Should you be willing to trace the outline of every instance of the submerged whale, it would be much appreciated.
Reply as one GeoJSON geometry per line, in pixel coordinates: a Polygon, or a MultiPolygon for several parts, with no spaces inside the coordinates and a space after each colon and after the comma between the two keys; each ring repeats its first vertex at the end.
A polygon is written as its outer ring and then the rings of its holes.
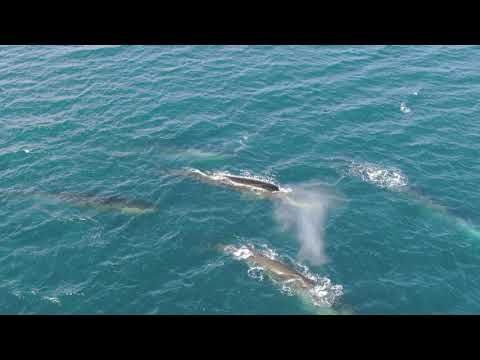
{"type": "Polygon", "coordinates": [[[413,200],[422,205],[427,209],[433,214],[440,216],[448,223],[454,226],[459,230],[467,234],[467,235],[480,241],[480,228],[458,216],[445,206],[439,204],[435,202],[423,194],[423,192],[417,188],[407,188],[403,193],[408,196],[413,200]]]}
{"type": "Polygon", "coordinates": [[[138,215],[155,212],[156,208],[153,204],[140,200],[127,199],[115,196],[102,197],[91,194],[80,194],[65,192],[60,192],[26,191],[15,191],[6,193],[6,195],[13,196],[32,197],[36,197],[64,202],[77,206],[94,208],[101,211],[119,211],[124,214],[133,215],[138,215]]]}
{"type": "Polygon", "coordinates": [[[139,215],[154,212],[156,209],[154,205],[145,201],[139,200],[127,199],[115,196],[103,197],[65,193],[61,193],[59,194],[55,194],[55,197],[60,200],[66,201],[79,206],[96,208],[98,210],[108,211],[115,210],[119,211],[122,213],[132,215],[139,215]]]}
{"type": "Polygon", "coordinates": [[[271,257],[251,246],[239,246],[219,244],[217,249],[227,254],[232,255],[238,260],[242,260],[250,266],[255,267],[260,267],[271,280],[286,286],[290,289],[308,305],[310,310],[318,314],[329,314],[333,315],[346,314],[351,314],[347,310],[334,309],[335,302],[331,299],[328,299],[328,295],[338,296],[339,292],[340,286],[334,285],[327,289],[316,281],[309,278],[291,266],[281,261],[271,257]]]}

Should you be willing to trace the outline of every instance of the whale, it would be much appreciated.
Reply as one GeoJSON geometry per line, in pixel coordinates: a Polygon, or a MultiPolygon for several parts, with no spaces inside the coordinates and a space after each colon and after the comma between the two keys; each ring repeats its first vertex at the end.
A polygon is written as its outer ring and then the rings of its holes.
{"type": "MultiPolygon", "coordinates": [[[[245,246],[237,246],[230,244],[220,244],[216,246],[217,250],[229,255],[233,255],[235,259],[242,261],[251,267],[260,267],[271,281],[285,285],[290,289],[302,300],[303,304],[307,306],[309,311],[319,315],[345,315],[352,313],[345,308],[341,309],[335,304],[326,304],[319,301],[321,296],[326,294],[325,290],[321,288],[320,284],[316,281],[306,276],[288,264],[272,257],[251,245],[245,246]]],[[[338,285],[334,287],[338,288],[338,285]]]]}
{"type": "Polygon", "coordinates": [[[256,192],[276,193],[282,191],[278,185],[267,181],[245,176],[233,175],[226,172],[211,172],[194,169],[186,169],[183,173],[192,177],[211,183],[228,186],[240,190],[248,190],[256,192]]]}
{"type": "Polygon", "coordinates": [[[82,207],[89,207],[101,211],[118,211],[124,214],[131,215],[140,215],[155,212],[157,208],[152,204],[142,200],[138,200],[128,199],[116,196],[110,196],[104,197],[93,194],[85,194],[66,192],[55,192],[33,191],[11,191],[1,193],[8,196],[18,196],[22,197],[48,199],[68,203],[75,206],[82,207]]]}
{"type": "Polygon", "coordinates": [[[234,175],[227,172],[215,171],[217,172],[203,171],[198,169],[188,168],[176,173],[185,176],[191,177],[207,183],[219,186],[224,186],[246,193],[255,195],[256,197],[283,201],[295,207],[307,208],[312,206],[310,204],[300,201],[292,196],[292,189],[282,187],[272,182],[252,177],[246,176],[234,175]]]}
{"type": "Polygon", "coordinates": [[[128,199],[116,196],[103,197],[65,193],[55,194],[55,198],[83,207],[92,207],[98,210],[105,211],[113,211],[111,210],[119,211],[124,214],[131,215],[140,215],[155,212],[156,210],[155,206],[148,202],[141,200],[128,199]]]}

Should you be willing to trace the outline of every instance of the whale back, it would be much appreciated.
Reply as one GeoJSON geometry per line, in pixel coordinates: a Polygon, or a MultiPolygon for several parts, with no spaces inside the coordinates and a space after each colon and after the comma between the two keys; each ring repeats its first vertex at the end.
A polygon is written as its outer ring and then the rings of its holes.
{"type": "Polygon", "coordinates": [[[272,192],[280,190],[278,186],[274,184],[259,180],[250,178],[236,176],[228,175],[226,177],[233,182],[245,185],[253,186],[259,188],[272,192]]]}
{"type": "Polygon", "coordinates": [[[293,268],[284,263],[277,260],[272,259],[262,254],[257,251],[253,250],[253,256],[249,260],[254,263],[261,266],[273,277],[283,281],[293,281],[302,288],[307,289],[315,286],[315,282],[301,274],[293,268]]]}

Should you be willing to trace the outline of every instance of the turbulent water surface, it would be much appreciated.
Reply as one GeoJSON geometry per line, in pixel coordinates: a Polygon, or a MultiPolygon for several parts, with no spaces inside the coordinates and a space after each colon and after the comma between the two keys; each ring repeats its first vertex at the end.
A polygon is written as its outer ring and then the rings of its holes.
{"type": "Polygon", "coordinates": [[[246,264],[219,250],[219,243],[241,248],[252,246],[316,282],[319,294],[337,309],[348,308],[353,314],[463,314],[480,312],[480,100],[480,47],[425,46],[3,46],[0,55],[0,314],[315,314],[286,284],[268,280],[267,269],[246,264]],[[228,185],[187,176],[187,169],[252,177],[278,185],[282,191],[275,195],[228,185]]]}

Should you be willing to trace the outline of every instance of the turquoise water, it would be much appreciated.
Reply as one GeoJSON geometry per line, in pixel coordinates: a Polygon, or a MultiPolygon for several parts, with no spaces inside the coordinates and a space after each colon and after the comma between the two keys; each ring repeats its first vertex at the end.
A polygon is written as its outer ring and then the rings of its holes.
{"type": "Polygon", "coordinates": [[[0,49],[0,314],[309,314],[313,311],[300,299],[240,261],[215,249],[218,244],[251,245],[273,252],[284,261],[341,287],[342,293],[335,296],[335,306],[349,308],[355,314],[463,314],[480,312],[480,135],[480,47],[465,46],[108,46],[87,47],[5,46],[0,49]],[[274,201],[178,175],[184,167],[266,177],[293,191],[315,184],[303,201],[326,201],[325,193],[335,199],[324,213],[285,211],[274,201]],[[28,192],[87,194],[96,198],[114,197],[148,202],[156,212],[129,213],[67,201],[54,196],[30,196],[28,192]],[[317,265],[301,254],[302,244],[310,239],[329,260],[317,265]],[[311,231],[304,232],[305,218],[311,231]]]}

